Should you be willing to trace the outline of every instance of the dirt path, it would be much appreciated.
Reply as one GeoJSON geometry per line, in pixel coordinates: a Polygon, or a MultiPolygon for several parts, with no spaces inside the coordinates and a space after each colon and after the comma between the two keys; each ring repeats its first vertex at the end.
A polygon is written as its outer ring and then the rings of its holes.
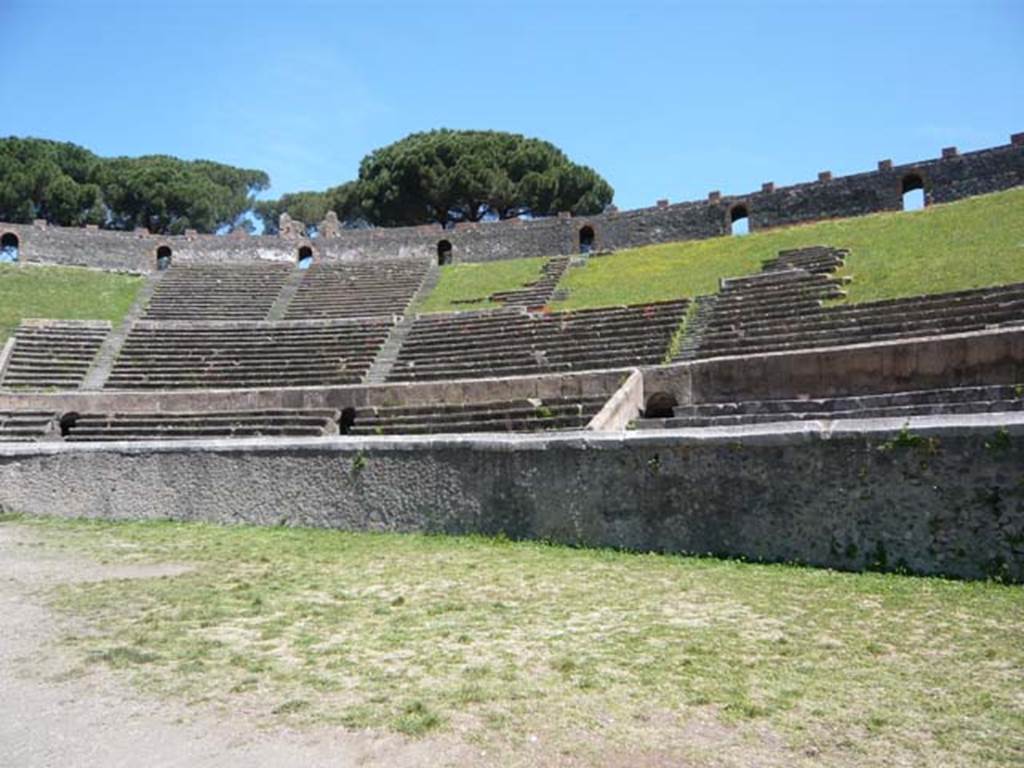
{"type": "Polygon", "coordinates": [[[121,578],[143,578],[182,572],[182,565],[105,566],[48,548],[28,531],[12,524],[0,527],[0,766],[40,767],[115,768],[144,765],[156,768],[178,766],[227,768],[261,766],[407,766],[484,764],[480,754],[465,746],[440,740],[409,741],[396,736],[353,733],[333,729],[261,732],[244,720],[228,720],[171,702],[144,698],[97,666],[84,676],[69,675],[75,664],[53,643],[61,629],[57,619],[45,608],[44,591],[56,583],[121,578]]]}

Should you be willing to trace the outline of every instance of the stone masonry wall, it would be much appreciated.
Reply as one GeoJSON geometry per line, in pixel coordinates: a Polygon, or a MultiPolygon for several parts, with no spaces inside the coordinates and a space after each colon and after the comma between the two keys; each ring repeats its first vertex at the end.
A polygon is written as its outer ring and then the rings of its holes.
{"type": "Polygon", "coordinates": [[[713,191],[707,200],[589,216],[467,224],[446,231],[437,226],[351,230],[324,227],[334,235],[310,240],[292,235],[269,237],[191,235],[167,236],[33,225],[0,224],[0,234],[11,232],[18,236],[22,261],[142,271],[155,268],[156,250],[163,245],[170,247],[175,261],[205,261],[266,259],[295,260],[300,246],[311,246],[316,257],[327,260],[408,257],[436,258],[438,245],[443,239],[452,243],[454,260],[468,262],[574,253],[579,249],[579,231],[587,225],[594,230],[594,249],[618,249],[648,244],[714,237],[729,233],[734,210],[741,206],[749,216],[749,228],[755,230],[823,219],[856,216],[874,212],[901,209],[904,180],[916,177],[923,185],[927,203],[941,203],[1024,185],[1024,133],[1013,135],[1008,145],[962,154],[948,147],[938,159],[896,166],[882,160],[875,171],[834,178],[824,171],[817,181],[778,188],[767,182],[759,192],[728,197],[713,191]]]}
{"type": "Polygon", "coordinates": [[[330,439],[93,445],[0,446],[0,509],[31,514],[120,519],[168,519],[372,530],[495,534],[643,551],[736,555],[754,559],[795,561],[844,569],[893,568],[971,578],[993,575],[1024,581],[1024,417],[1004,414],[916,419],[909,434],[896,422],[815,423],[762,429],[682,430],[664,432],[546,436],[330,439]]]}

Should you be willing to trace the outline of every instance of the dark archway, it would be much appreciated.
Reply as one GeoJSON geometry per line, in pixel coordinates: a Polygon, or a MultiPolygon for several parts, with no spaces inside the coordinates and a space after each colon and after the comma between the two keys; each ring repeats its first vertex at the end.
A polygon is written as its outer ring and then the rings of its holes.
{"type": "Polygon", "coordinates": [[[441,266],[451,264],[453,260],[453,247],[449,240],[440,240],[437,245],[437,255],[438,265],[441,266]]]}
{"type": "Polygon", "coordinates": [[[923,209],[927,204],[923,178],[918,173],[912,173],[904,176],[901,182],[902,208],[905,211],[923,209]]]}
{"type": "Polygon", "coordinates": [[[59,422],[59,428],[61,437],[66,438],[74,428],[80,416],[77,412],[69,412],[62,415],[59,422]]]}
{"type": "Polygon", "coordinates": [[[748,234],[750,230],[749,213],[746,205],[740,204],[732,207],[729,214],[730,234],[735,235],[744,235],[748,234]]]}
{"type": "Polygon", "coordinates": [[[674,416],[674,409],[678,404],[677,398],[671,393],[662,391],[653,393],[647,398],[644,411],[644,418],[670,418],[674,416]]]}
{"type": "Polygon", "coordinates": [[[0,263],[7,262],[13,263],[19,261],[19,250],[20,242],[18,236],[12,232],[5,232],[0,239],[0,263]]]}
{"type": "Polygon", "coordinates": [[[297,260],[298,268],[301,269],[307,269],[312,265],[313,259],[313,251],[311,247],[307,246],[301,246],[298,250],[297,260]]]}
{"type": "Polygon", "coordinates": [[[156,253],[157,271],[165,271],[171,266],[172,258],[172,250],[168,245],[163,245],[158,248],[156,253]]]}
{"type": "Polygon", "coordinates": [[[578,238],[578,249],[579,253],[584,254],[590,253],[594,250],[595,236],[595,231],[591,226],[587,225],[579,229],[578,238]]]}
{"type": "Polygon", "coordinates": [[[341,412],[338,424],[339,428],[339,434],[348,434],[356,421],[356,409],[353,407],[346,407],[341,412]]]}

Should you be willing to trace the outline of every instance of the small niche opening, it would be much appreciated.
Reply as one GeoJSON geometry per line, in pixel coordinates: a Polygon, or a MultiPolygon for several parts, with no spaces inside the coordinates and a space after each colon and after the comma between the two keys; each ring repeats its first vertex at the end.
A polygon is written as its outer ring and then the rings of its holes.
{"type": "Polygon", "coordinates": [[[341,412],[338,424],[339,428],[339,434],[345,435],[349,433],[356,421],[356,409],[350,406],[343,409],[341,412]]]}
{"type": "Polygon", "coordinates": [[[741,236],[749,234],[749,214],[746,205],[736,205],[730,211],[730,233],[735,236],[741,236]]]}
{"type": "Polygon", "coordinates": [[[588,254],[592,252],[594,248],[595,238],[595,234],[594,229],[588,225],[580,228],[578,235],[578,249],[580,254],[588,254]]]}
{"type": "Polygon", "coordinates": [[[313,261],[313,252],[311,247],[307,246],[303,246],[298,249],[297,263],[299,269],[309,269],[313,261]]]}
{"type": "Polygon", "coordinates": [[[662,391],[653,393],[647,398],[644,411],[644,418],[670,418],[674,416],[674,409],[678,404],[677,398],[671,393],[662,391]]]}
{"type": "Polygon", "coordinates": [[[172,250],[169,246],[163,245],[158,248],[156,254],[157,271],[165,271],[171,266],[172,258],[172,250]]]}
{"type": "Polygon", "coordinates": [[[76,412],[69,412],[62,415],[59,422],[59,427],[61,438],[67,438],[75,427],[80,415],[76,412]]]}
{"type": "Polygon", "coordinates": [[[922,210],[926,204],[926,200],[923,180],[921,176],[917,174],[909,174],[903,178],[901,185],[902,203],[902,210],[907,211],[922,210]]]}
{"type": "Polygon", "coordinates": [[[16,263],[19,259],[19,248],[20,242],[18,236],[12,232],[5,232],[0,239],[0,263],[16,263]]]}
{"type": "Polygon", "coordinates": [[[451,264],[453,260],[453,247],[449,240],[440,240],[437,245],[437,258],[439,267],[451,264]]]}

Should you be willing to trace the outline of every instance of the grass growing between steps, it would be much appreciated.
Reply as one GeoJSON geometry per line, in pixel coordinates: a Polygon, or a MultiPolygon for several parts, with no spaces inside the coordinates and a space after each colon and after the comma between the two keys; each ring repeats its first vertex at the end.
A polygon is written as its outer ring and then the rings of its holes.
{"type": "Polygon", "coordinates": [[[23,318],[101,320],[120,321],[129,310],[142,283],[142,278],[134,276],[73,267],[50,267],[19,265],[0,265],[0,345],[12,332],[23,318]]]}
{"type": "Polygon", "coordinates": [[[172,577],[78,583],[53,588],[52,603],[73,619],[64,641],[81,668],[112,670],[147,691],[214,706],[230,716],[243,712],[264,724],[323,724],[462,738],[488,751],[484,764],[591,764],[618,755],[610,764],[779,765],[938,765],[983,766],[1014,763],[1024,754],[1024,592],[1021,587],[875,574],[847,574],[797,567],[593,550],[475,538],[343,533],[300,529],[9,519],[41,541],[44,558],[58,550],[107,562],[185,562],[194,570],[172,577]]]}
{"type": "Polygon", "coordinates": [[[547,258],[540,257],[480,263],[455,264],[440,267],[439,281],[434,290],[412,311],[423,312],[444,312],[494,308],[503,306],[499,303],[487,301],[487,297],[496,292],[520,288],[523,284],[536,281],[543,277],[542,270],[547,258]]]}
{"type": "Polygon", "coordinates": [[[1016,189],[912,212],[883,213],[772,230],[739,237],[724,237],[631,249],[591,259],[585,268],[571,268],[558,287],[569,291],[567,300],[553,304],[556,309],[648,302],[717,292],[719,278],[758,273],[762,261],[776,255],[779,250],[817,244],[846,248],[852,251],[841,274],[853,275],[846,301],[857,302],[949,291],[1024,281],[1024,189],[1016,189]]]}

